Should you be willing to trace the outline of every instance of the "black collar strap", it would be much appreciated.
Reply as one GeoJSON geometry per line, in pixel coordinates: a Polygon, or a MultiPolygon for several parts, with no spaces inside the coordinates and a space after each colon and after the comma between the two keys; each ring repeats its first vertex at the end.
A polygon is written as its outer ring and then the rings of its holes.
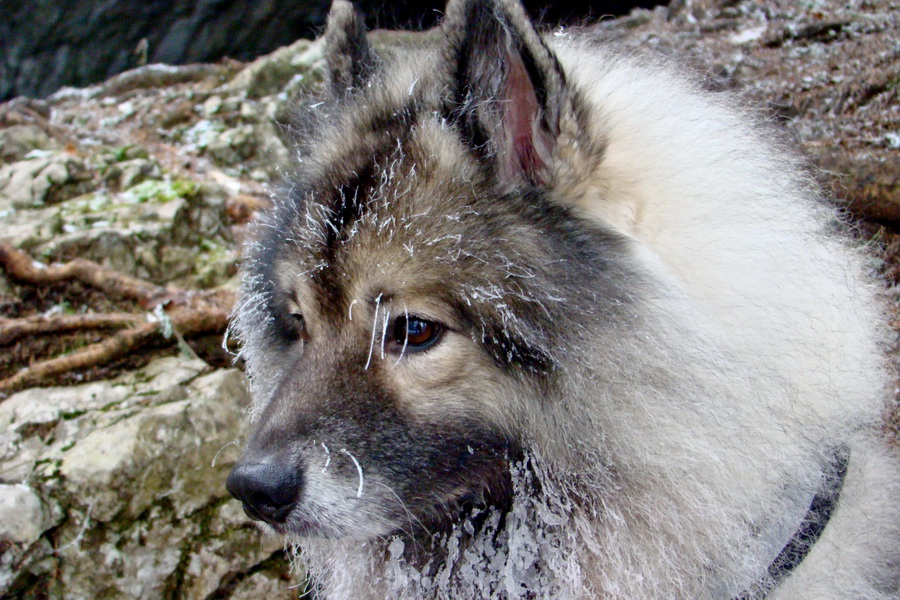
{"type": "Polygon", "coordinates": [[[823,484],[812,500],[809,508],[798,529],[768,568],[766,576],[748,590],[737,596],[732,600],[757,600],[763,598],[788,577],[793,570],[803,561],[826,527],[839,501],[846,474],[849,457],[849,448],[842,448],[834,453],[832,460],[825,472],[823,484]]]}

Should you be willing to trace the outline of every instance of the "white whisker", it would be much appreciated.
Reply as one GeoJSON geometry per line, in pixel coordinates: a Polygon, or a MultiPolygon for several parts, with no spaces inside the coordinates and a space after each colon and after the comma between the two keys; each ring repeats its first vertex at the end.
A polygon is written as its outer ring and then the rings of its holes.
{"type": "Polygon", "coordinates": [[[325,451],[326,455],[326,462],[322,470],[323,475],[325,473],[330,463],[331,458],[330,456],[330,452],[327,446],[323,443],[321,443],[321,445],[325,451]]]}
{"type": "Polygon", "coordinates": [[[239,440],[236,439],[226,444],[219,449],[212,460],[211,465],[214,468],[216,465],[217,460],[220,454],[228,447],[235,444],[239,444],[239,440]]]}
{"type": "Polygon", "coordinates": [[[341,453],[348,455],[355,465],[358,471],[359,479],[359,485],[356,497],[360,498],[362,495],[364,483],[363,471],[360,464],[357,460],[349,451],[345,449],[341,449],[341,453]]]}
{"type": "Polygon", "coordinates": [[[385,344],[388,326],[390,321],[390,311],[388,310],[385,314],[383,321],[382,333],[381,346],[381,359],[384,359],[385,344]]]}
{"type": "Polygon", "coordinates": [[[368,370],[370,365],[374,347],[374,343],[376,334],[377,323],[379,314],[380,303],[382,296],[380,293],[376,299],[372,329],[372,334],[370,342],[370,348],[366,364],[363,370],[368,370]]]}
{"type": "MultiPolygon", "coordinates": [[[[386,484],[376,480],[374,484],[384,488],[396,498],[397,502],[406,513],[410,528],[410,534],[414,531],[413,526],[413,522],[417,523],[428,535],[433,537],[433,533],[416,517],[413,514],[409,509],[406,504],[392,488],[386,484]]],[[[411,538],[415,539],[415,536],[410,535],[411,538]]]]}
{"type": "Polygon", "coordinates": [[[408,325],[409,315],[407,306],[404,303],[404,312],[405,320],[407,324],[404,341],[400,354],[394,366],[398,365],[403,358],[406,349],[408,344],[409,332],[408,325]]]}

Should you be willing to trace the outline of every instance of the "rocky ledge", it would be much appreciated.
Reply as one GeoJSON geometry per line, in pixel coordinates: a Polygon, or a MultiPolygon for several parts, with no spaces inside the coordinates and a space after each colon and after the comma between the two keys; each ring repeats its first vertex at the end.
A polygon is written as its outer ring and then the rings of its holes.
{"type": "Polygon", "coordinates": [[[291,597],[282,541],[263,535],[246,519],[238,503],[229,500],[222,483],[239,452],[238,440],[243,432],[242,414],[249,401],[241,372],[231,369],[212,370],[203,360],[169,356],[111,380],[67,387],[33,388],[14,395],[0,405],[0,461],[4,483],[0,487],[0,585],[5,597],[112,598],[244,598],[291,597]]]}

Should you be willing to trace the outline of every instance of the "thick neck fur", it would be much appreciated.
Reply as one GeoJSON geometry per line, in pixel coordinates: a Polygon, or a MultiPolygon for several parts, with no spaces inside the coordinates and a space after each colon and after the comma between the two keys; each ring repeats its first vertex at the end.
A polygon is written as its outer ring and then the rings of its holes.
{"type": "MultiPolygon", "coordinates": [[[[723,394],[719,407],[693,401],[709,393],[705,381],[654,371],[662,355],[676,348],[629,342],[608,350],[596,349],[604,360],[630,362],[629,369],[645,369],[645,377],[617,388],[615,397],[606,395],[604,377],[580,365],[569,365],[572,387],[564,390],[567,402],[545,401],[542,421],[530,433],[532,454],[510,467],[514,493],[508,511],[495,510],[479,517],[480,528],[463,519],[448,535],[435,540],[440,549],[423,562],[408,538],[390,537],[361,544],[356,541],[302,540],[301,560],[315,576],[321,598],[348,598],[645,598],[728,599],[751,587],[798,524],[819,482],[819,464],[805,440],[780,438],[764,422],[766,388],[758,386],[754,393],[750,371],[734,373],[736,394],[723,394]],[[637,397],[666,394],[670,400],[650,421],[640,413],[637,397]],[[756,408],[741,402],[743,392],[760,399],[756,408]],[[678,577],[685,573],[707,573],[706,578],[678,577]],[[639,431],[621,425],[644,420],[639,431]],[[747,448],[767,447],[765,454],[747,453],[747,448]],[[736,483],[730,487],[720,485],[723,478],[736,483]],[[785,472],[790,473],[790,485],[785,488],[785,472]],[[569,424],[550,429],[551,423],[569,424]],[[695,435],[699,428],[709,437],[695,435]]],[[[685,349],[687,360],[706,361],[711,372],[732,368],[707,353],[685,349]]]]}

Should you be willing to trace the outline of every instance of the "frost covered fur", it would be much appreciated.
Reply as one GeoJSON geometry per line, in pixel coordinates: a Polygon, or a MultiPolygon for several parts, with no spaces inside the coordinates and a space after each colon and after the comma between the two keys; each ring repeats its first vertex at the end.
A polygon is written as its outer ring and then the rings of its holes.
{"type": "Polygon", "coordinates": [[[876,431],[889,386],[883,356],[886,328],[863,254],[840,233],[841,225],[793,156],[730,98],[704,91],[689,79],[646,56],[628,56],[564,33],[541,39],[514,0],[451,0],[436,46],[387,60],[370,51],[358,16],[346,0],[336,0],[328,21],[328,96],[311,102],[301,122],[298,170],[249,251],[235,325],[253,382],[255,430],[227,485],[249,514],[296,541],[322,598],[841,598],[900,598],[900,474],[876,431]],[[831,497],[837,508],[806,557],[787,574],[766,571],[798,529],[815,497],[831,497]],[[850,455],[845,479],[837,485],[827,473],[836,455],[850,455]]]}

